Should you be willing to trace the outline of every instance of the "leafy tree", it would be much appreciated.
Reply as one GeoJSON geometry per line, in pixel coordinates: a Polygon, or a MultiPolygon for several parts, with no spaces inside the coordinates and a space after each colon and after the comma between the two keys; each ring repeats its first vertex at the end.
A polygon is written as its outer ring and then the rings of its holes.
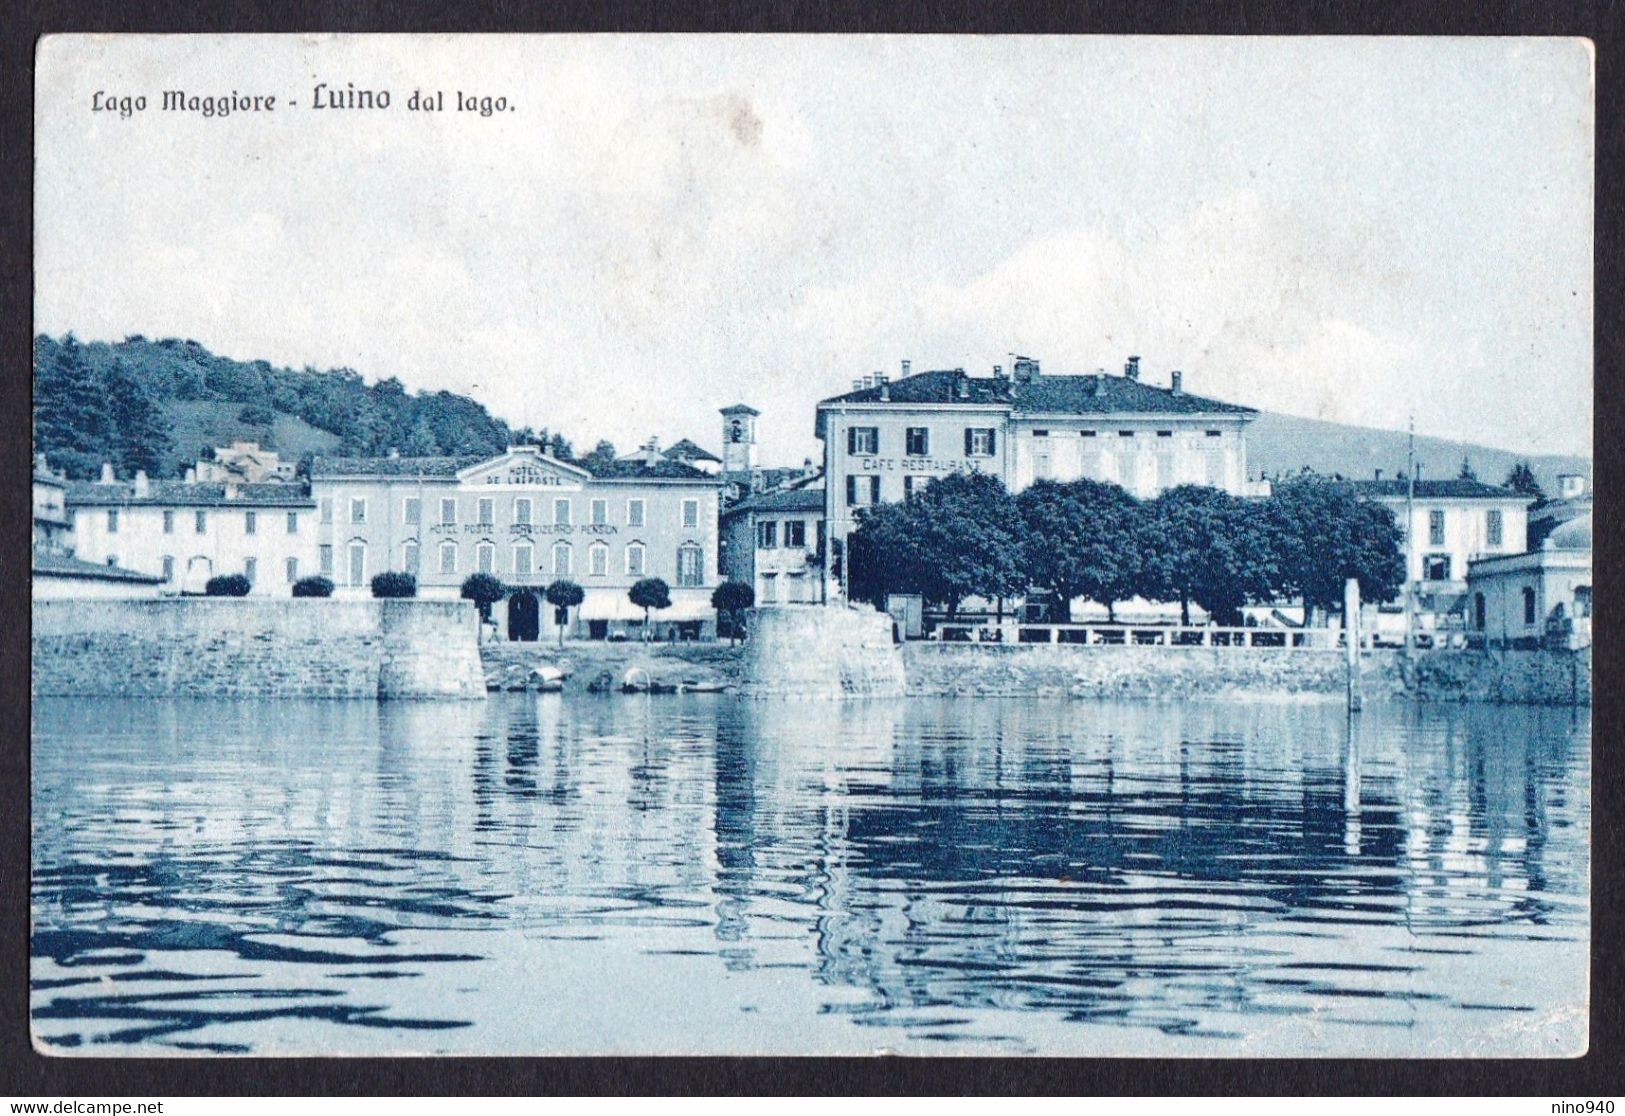
{"type": "Polygon", "coordinates": [[[240,573],[212,577],[205,583],[205,595],[213,597],[245,597],[251,592],[251,583],[245,575],[240,573]]]}
{"type": "Polygon", "coordinates": [[[593,449],[579,460],[578,464],[592,472],[596,472],[605,466],[612,465],[618,456],[615,446],[609,440],[600,440],[593,449]]]}
{"type": "Polygon", "coordinates": [[[628,592],[629,598],[634,605],[644,610],[644,629],[645,639],[649,638],[650,609],[661,610],[671,606],[669,587],[665,581],[657,577],[642,579],[632,585],[628,592]]]}
{"type": "Polygon", "coordinates": [[[101,462],[109,458],[109,449],[115,446],[115,430],[101,379],[95,372],[77,341],[70,334],[60,344],[45,336],[36,339],[34,354],[34,452],[46,454],[51,463],[75,479],[93,479],[99,474],[101,462]]]}
{"type": "Polygon", "coordinates": [[[1391,512],[1379,504],[1360,498],[1351,486],[1312,474],[1277,485],[1263,518],[1276,553],[1281,591],[1301,598],[1307,610],[1318,608],[1330,613],[1341,609],[1345,580],[1351,577],[1359,580],[1363,601],[1384,602],[1394,600],[1406,580],[1399,531],[1391,512]]]}
{"type": "Polygon", "coordinates": [[[1149,504],[1144,589],[1146,597],[1180,600],[1182,623],[1190,623],[1189,605],[1193,600],[1220,623],[1238,624],[1243,604],[1272,596],[1281,576],[1267,521],[1256,503],[1239,499],[1215,488],[1183,484],[1165,491],[1149,504]]]}
{"type": "Polygon", "coordinates": [[[237,414],[238,421],[249,425],[260,426],[270,426],[274,422],[275,414],[271,408],[263,404],[257,403],[251,403],[240,409],[237,414]]]}
{"type": "Polygon", "coordinates": [[[103,376],[107,409],[114,433],[115,456],[120,468],[128,474],[140,470],[157,476],[171,448],[167,420],[158,404],[138,381],[129,374],[123,362],[115,357],[103,376]]]}
{"type": "Polygon", "coordinates": [[[461,598],[474,602],[482,622],[490,622],[492,606],[506,595],[507,589],[500,580],[488,573],[473,573],[463,580],[460,591],[461,598]]]}
{"type": "Polygon", "coordinates": [[[1464,454],[1458,475],[1458,479],[1473,481],[1479,480],[1477,474],[1471,465],[1470,458],[1464,454]]]}
{"type": "Polygon", "coordinates": [[[554,607],[566,610],[566,623],[558,626],[560,647],[563,647],[564,633],[568,620],[568,610],[580,605],[584,599],[584,591],[580,585],[572,581],[560,579],[548,585],[544,593],[545,599],[554,607]]]}
{"type": "Polygon", "coordinates": [[[292,587],[292,596],[300,598],[326,598],[332,596],[334,589],[334,582],[325,576],[313,575],[299,579],[292,587]]]}
{"type": "Polygon", "coordinates": [[[1083,596],[1105,604],[1113,617],[1115,601],[1134,595],[1140,585],[1145,515],[1138,501],[1118,485],[1085,479],[1062,483],[1039,481],[1015,499],[1028,533],[1024,570],[1029,583],[1052,593],[1059,618],[1070,622],[1072,598],[1083,596]]]}
{"type": "Polygon", "coordinates": [[[854,595],[881,605],[887,592],[917,591],[925,601],[945,607],[951,616],[968,596],[992,598],[1021,595],[1028,585],[1024,569],[1027,528],[1014,500],[997,477],[984,473],[954,473],[932,482],[922,494],[900,504],[884,505],[865,514],[854,537],[849,577],[857,579],[854,595]]]}
{"type": "Polygon", "coordinates": [[[718,613],[719,620],[726,620],[731,641],[737,644],[739,633],[743,625],[743,613],[754,606],[754,589],[749,583],[736,580],[727,580],[720,585],[712,592],[711,603],[718,613]]]}
{"type": "Polygon", "coordinates": [[[1527,461],[1519,461],[1513,466],[1504,483],[1506,487],[1521,495],[1535,497],[1537,506],[1546,502],[1546,496],[1527,461]]]}
{"type": "Polygon", "coordinates": [[[415,576],[407,572],[387,571],[376,575],[371,580],[371,591],[374,598],[389,599],[416,597],[417,585],[415,576]]]}

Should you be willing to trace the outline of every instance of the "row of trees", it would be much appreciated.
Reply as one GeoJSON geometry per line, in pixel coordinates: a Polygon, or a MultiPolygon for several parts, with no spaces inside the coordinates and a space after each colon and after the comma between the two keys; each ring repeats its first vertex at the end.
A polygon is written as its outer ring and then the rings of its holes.
{"type": "Polygon", "coordinates": [[[1193,602],[1220,623],[1237,623],[1244,604],[1290,599],[1327,612],[1339,610],[1346,578],[1359,579],[1363,600],[1392,601],[1405,581],[1400,532],[1391,513],[1343,483],[1312,475],[1281,483],[1267,500],[1242,499],[1213,488],[1184,484],[1143,502],[1115,484],[1089,480],[1041,481],[1012,497],[997,477],[973,473],[944,477],[904,503],[882,505],[865,512],[850,544],[849,573],[853,596],[881,605],[890,593],[915,593],[952,614],[970,596],[993,600],[1029,597],[1034,589],[1045,591],[1053,602],[1051,620],[1068,621],[1075,597],[1096,601],[1114,617],[1116,603],[1134,598],[1180,603],[1182,620],[1188,623],[1193,602]]]}

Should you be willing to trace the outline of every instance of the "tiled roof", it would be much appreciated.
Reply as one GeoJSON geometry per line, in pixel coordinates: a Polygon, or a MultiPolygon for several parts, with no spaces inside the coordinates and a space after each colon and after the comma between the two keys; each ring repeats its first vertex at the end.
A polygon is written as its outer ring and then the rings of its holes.
{"type": "Polygon", "coordinates": [[[599,462],[590,467],[594,478],[610,480],[663,479],[685,479],[720,482],[718,478],[683,462],[663,457],[652,464],[640,457],[634,457],[610,462],[599,462]]]}
{"type": "Polygon", "coordinates": [[[743,403],[738,403],[720,410],[720,414],[727,415],[739,413],[755,416],[761,415],[759,411],[743,403]]]}
{"type": "Polygon", "coordinates": [[[352,457],[315,457],[311,467],[311,477],[387,476],[426,477],[453,477],[461,470],[490,459],[495,455],[475,455],[444,456],[352,457]]]}
{"type": "Polygon", "coordinates": [[[32,559],[32,572],[36,575],[44,575],[154,584],[162,584],[163,578],[145,574],[115,566],[90,562],[53,551],[34,549],[32,559]]]}
{"type": "MultiPolygon", "coordinates": [[[[1440,499],[1479,498],[1518,499],[1518,494],[1509,488],[1466,479],[1418,479],[1415,485],[1415,495],[1420,498],[1440,499]]],[[[1408,482],[1402,479],[1359,480],[1351,482],[1359,492],[1370,497],[1403,498],[1407,496],[1408,482]]]]}
{"type": "Polygon", "coordinates": [[[822,511],[825,506],[825,489],[820,486],[798,488],[767,492],[752,496],[728,508],[723,514],[725,518],[741,512],[770,511],[822,511]]]}
{"type": "Polygon", "coordinates": [[[685,437],[663,452],[666,457],[676,460],[702,460],[720,463],[720,459],[685,437]]]}
{"type": "Polygon", "coordinates": [[[146,505],[187,506],[191,507],[226,506],[314,507],[314,503],[302,484],[233,484],[237,495],[228,499],[226,495],[227,484],[220,482],[187,483],[175,481],[154,480],[149,482],[146,496],[137,497],[133,482],[71,482],[67,488],[64,499],[69,507],[146,505]]]}
{"type": "MultiPolygon", "coordinates": [[[[1001,378],[966,376],[955,369],[923,372],[884,385],[891,403],[963,403],[1005,405],[1020,413],[1105,414],[1165,413],[1170,414],[1255,414],[1256,410],[1113,375],[1041,375],[1023,383],[1001,378]],[[963,377],[966,396],[959,398],[957,383],[963,377]]],[[[881,386],[873,386],[825,399],[821,403],[880,403],[881,386]]]]}

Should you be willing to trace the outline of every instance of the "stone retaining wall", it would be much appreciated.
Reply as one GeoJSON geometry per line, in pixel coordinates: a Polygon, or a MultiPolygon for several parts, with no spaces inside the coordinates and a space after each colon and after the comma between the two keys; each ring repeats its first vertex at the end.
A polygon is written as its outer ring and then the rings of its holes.
{"type": "Polygon", "coordinates": [[[748,696],[827,697],[898,697],[906,691],[903,660],[893,639],[893,622],[890,616],[867,608],[804,606],[752,610],[748,626],[750,637],[745,646],[741,692],[748,696]]]}
{"type": "Polygon", "coordinates": [[[613,691],[632,669],[640,670],[646,680],[661,687],[698,684],[738,686],[743,648],[726,642],[652,643],[567,640],[562,649],[552,642],[486,642],[479,646],[488,691],[529,689],[531,672],[541,666],[552,666],[565,673],[564,693],[584,693],[596,685],[602,690],[606,675],[613,691]]]}
{"type": "Polygon", "coordinates": [[[472,604],[463,601],[207,598],[113,601],[41,600],[32,606],[32,692],[37,695],[424,698],[483,698],[485,688],[477,648],[477,619],[472,604]]]}

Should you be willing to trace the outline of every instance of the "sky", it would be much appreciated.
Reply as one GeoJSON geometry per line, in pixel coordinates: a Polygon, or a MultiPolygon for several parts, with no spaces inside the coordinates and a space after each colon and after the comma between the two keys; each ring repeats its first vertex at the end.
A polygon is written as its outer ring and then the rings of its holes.
{"type": "Polygon", "coordinates": [[[398,377],[408,388],[467,392],[512,425],[548,426],[584,448],[605,437],[627,452],[651,435],[720,449],[720,408],[741,401],[756,406],[764,465],[818,456],[813,407],[867,373],[959,367],[983,376],[1017,352],[1040,360],[1045,373],[1118,372],[1137,353],[1150,383],[1183,369],[1185,390],[1266,410],[1399,429],[1534,453],[1592,452],[1593,57],[1584,40],[593,35],[589,36],[58,36],[41,42],[36,93],[36,331],[112,341],[130,334],[194,339],[224,356],[398,377]],[[275,111],[215,117],[161,109],[162,93],[276,95],[275,111]],[[390,92],[388,110],[312,109],[316,84],[390,92]],[[490,116],[453,111],[457,92],[508,99],[490,116]],[[148,100],[128,116],[93,109],[97,92],[148,100]],[[412,91],[443,91],[445,112],[410,111],[412,91]]]}

